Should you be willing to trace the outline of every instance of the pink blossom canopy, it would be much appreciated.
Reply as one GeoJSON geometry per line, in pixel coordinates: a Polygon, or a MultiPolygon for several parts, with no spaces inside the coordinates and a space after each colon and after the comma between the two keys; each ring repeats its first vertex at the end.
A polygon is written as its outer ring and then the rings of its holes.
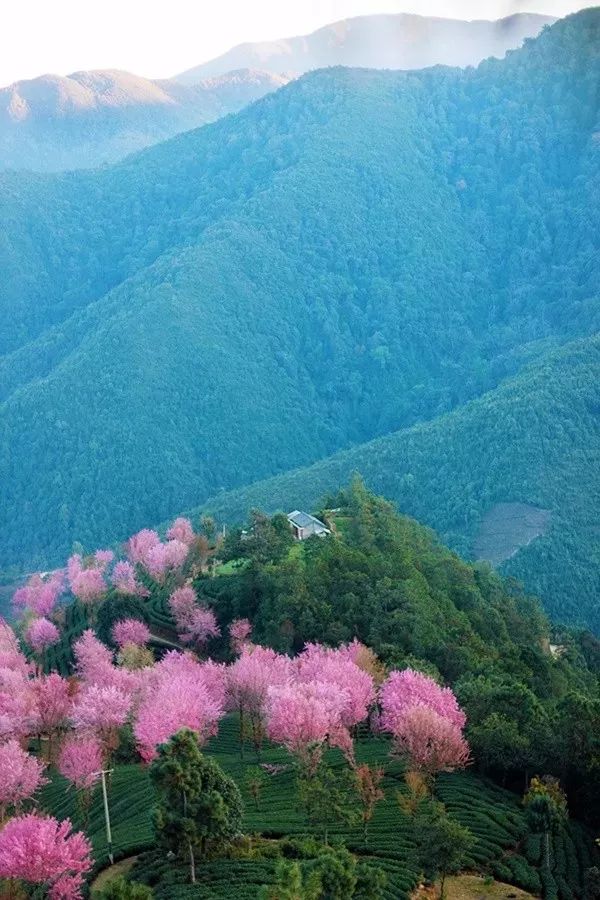
{"type": "Polygon", "coordinates": [[[32,620],[25,633],[25,638],[27,642],[37,654],[41,654],[49,647],[57,643],[60,639],[60,634],[56,625],[46,618],[37,618],[32,620]]]}
{"type": "Polygon", "coordinates": [[[232,650],[236,654],[241,653],[243,646],[248,642],[252,629],[251,623],[245,618],[240,618],[232,621],[229,627],[229,632],[232,650]]]}
{"type": "Polygon", "coordinates": [[[132,703],[131,697],[117,687],[112,685],[104,687],[94,684],[83,689],[78,696],[74,705],[71,717],[74,727],[84,732],[95,732],[100,734],[123,725],[127,719],[132,703]]]}
{"type": "Polygon", "coordinates": [[[114,641],[120,648],[128,644],[133,644],[137,646],[145,646],[148,642],[150,638],[150,631],[147,625],[139,620],[130,618],[119,621],[113,626],[112,633],[114,641]]]}
{"type": "Polygon", "coordinates": [[[134,727],[134,732],[140,753],[145,760],[149,761],[155,757],[157,747],[182,728],[187,727],[197,732],[201,742],[216,733],[217,724],[224,712],[222,698],[224,693],[222,683],[214,664],[210,667],[196,662],[192,657],[185,654],[171,653],[155,666],[139,708],[134,727]]]}
{"type": "Polygon", "coordinates": [[[193,528],[190,520],[184,517],[178,517],[173,523],[167,532],[167,538],[174,540],[177,540],[189,546],[194,542],[195,536],[193,528]]]}
{"type": "Polygon", "coordinates": [[[58,762],[58,771],[78,789],[89,789],[98,781],[102,767],[102,747],[98,740],[94,736],[70,737],[63,745],[58,762]]]}
{"type": "Polygon", "coordinates": [[[393,671],[382,685],[380,692],[380,701],[382,709],[381,726],[384,730],[394,732],[407,709],[416,705],[427,707],[450,721],[461,730],[465,725],[466,717],[451,689],[439,686],[432,678],[420,672],[409,669],[402,671],[393,671]]]}
{"type": "Polygon", "coordinates": [[[74,554],[67,562],[67,572],[71,593],[85,604],[90,604],[95,602],[103,596],[107,589],[104,574],[105,564],[98,565],[95,560],[92,566],[85,568],[80,554],[74,554]]]}
{"type": "Polygon", "coordinates": [[[64,587],[64,580],[62,571],[55,571],[48,578],[38,574],[31,576],[25,585],[17,590],[13,597],[13,603],[15,607],[25,608],[39,616],[47,616],[52,613],[58,598],[64,587]]]}
{"type": "Polygon", "coordinates": [[[412,766],[428,775],[432,775],[442,771],[451,772],[458,768],[463,768],[469,763],[469,747],[460,730],[450,719],[441,716],[432,709],[421,705],[416,705],[408,709],[403,717],[402,724],[394,734],[396,751],[407,757],[412,766]]]}
{"type": "Polygon", "coordinates": [[[39,787],[48,781],[41,776],[45,766],[33,756],[23,750],[17,741],[13,739],[0,745],[0,807],[14,806],[32,797],[39,787]]]}
{"type": "Polygon", "coordinates": [[[0,832],[0,877],[18,879],[35,884],[51,884],[49,895],[53,900],[70,900],[81,897],[80,889],[83,883],[83,876],[92,868],[91,845],[82,832],[72,833],[70,820],[59,822],[54,818],[29,814],[11,819],[0,832]]]}
{"type": "Polygon", "coordinates": [[[336,685],[313,681],[312,682],[288,684],[280,687],[269,688],[266,703],[267,733],[270,739],[285,746],[291,753],[296,753],[305,760],[319,755],[325,740],[332,746],[338,746],[347,753],[351,753],[351,740],[342,720],[346,697],[336,685]]]}

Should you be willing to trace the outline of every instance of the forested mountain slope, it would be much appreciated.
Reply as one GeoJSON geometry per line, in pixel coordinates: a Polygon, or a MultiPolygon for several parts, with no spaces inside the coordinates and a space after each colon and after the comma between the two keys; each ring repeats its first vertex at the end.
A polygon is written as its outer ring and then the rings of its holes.
{"type": "Polygon", "coordinates": [[[47,75],[25,81],[20,81],[0,89],[0,169],[24,169],[40,172],[93,167],[118,161],[128,154],[231,113],[286,83],[287,78],[269,73],[244,69],[201,80],[191,87],[171,80],[149,80],[126,72],[110,70],[76,72],[66,77],[47,75]]]}
{"type": "Polygon", "coordinates": [[[217,75],[235,68],[252,67],[276,73],[291,72],[299,74],[318,68],[335,65],[378,68],[413,69],[439,64],[459,66],[473,65],[490,56],[503,57],[507,50],[519,47],[525,38],[536,36],[544,26],[556,21],[552,17],[527,13],[513,15],[496,21],[479,20],[465,21],[401,13],[388,15],[368,15],[338,21],[307,35],[278,40],[241,44],[222,55],[176,76],[176,80],[190,85],[205,77],[217,75]]]}
{"type": "Polygon", "coordinates": [[[224,522],[244,522],[247,510],[254,507],[271,511],[296,506],[310,510],[326,494],[346,482],[353,472],[360,471],[368,485],[392,498],[401,510],[434,527],[444,540],[467,557],[472,556],[484,514],[503,502],[528,504],[551,511],[547,531],[503,563],[502,570],[523,580],[529,589],[542,595],[553,619],[590,625],[600,632],[600,573],[594,563],[600,552],[597,523],[600,484],[597,464],[600,458],[600,407],[597,387],[600,380],[600,338],[596,336],[551,353],[493,391],[444,416],[348,450],[310,466],[213,499],[203,509],[224,522]]]}
{"type": "Polygon", "coordinates": [[[438,69],[405,73],[335,69],[312,73],[229,118],[156,147],[100,172],[35,177],[5,174],[0,181],[1,213],[8,226],[0,236],[2,342],[0,364],[0,524],[3,534],[1,565],[54,562],[78,539],[90,546],[105,543],[225,490],[316,461],[343,448],[438,417],[477,397],[564,341],[594,334],[598,328],[599,11],[590,10],[564,20],[502,61],[490,60],[475,70],[438,69]]]}

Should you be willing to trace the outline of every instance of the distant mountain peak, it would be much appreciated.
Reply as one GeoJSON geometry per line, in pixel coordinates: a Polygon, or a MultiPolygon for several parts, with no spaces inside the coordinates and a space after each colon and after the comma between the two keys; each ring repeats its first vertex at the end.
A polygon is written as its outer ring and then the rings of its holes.
{"type": "Polygon", "coordinates": [[[507,50],[517,48],[526,37],[536,36],[544,26],[557,21],[552,17],[538,14],[518,13],[499,20],[464,20],[401,13],[368,15],[345,19],[329,24],[309,34],[272,41],[248,42],[236,46],[224,54],[174,77],[182,83],[188,84],[238,68],[257,68],[274,73],[292,72],[299,75],[312,69],[336,65],[375,68],[413,69],[438,64],[461,66],[474,65],[489,56],[504,56],[507,50]]]}

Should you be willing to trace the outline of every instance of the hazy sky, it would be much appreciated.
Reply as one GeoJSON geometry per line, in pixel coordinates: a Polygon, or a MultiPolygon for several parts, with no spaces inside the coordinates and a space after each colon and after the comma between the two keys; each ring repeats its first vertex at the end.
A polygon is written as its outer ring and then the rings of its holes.
{"type": "Polygon", "coordinates": [[[2,7],[2,28],[0,34],[0,85],[50,72],[64,74],[80,69],[101,68],[121,68],[149,77],[167,77],[207,60],[242,42],[277,38],[306,33],[337,19],[376,12],[411,12],[460,18],[496,18],[523,10],[548,13],[559,16],[594,3],[574,0],[524,0],[520,2],[505,0],[98,0],[0,0],[2,7]]]}

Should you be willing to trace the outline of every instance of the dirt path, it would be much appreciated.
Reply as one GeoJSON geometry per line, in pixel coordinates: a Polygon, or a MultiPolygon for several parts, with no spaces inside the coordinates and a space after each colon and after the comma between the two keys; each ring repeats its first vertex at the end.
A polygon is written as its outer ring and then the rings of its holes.
{"type": "Polygon", "coordinates": [[[138,858],[137,855],[122,860],[107,868],[102,870],[93,882],[91,886],[91,893],[102,890],[106,887],[109,882],[122,875],[126,875],[130,870],[138,858]]]}

